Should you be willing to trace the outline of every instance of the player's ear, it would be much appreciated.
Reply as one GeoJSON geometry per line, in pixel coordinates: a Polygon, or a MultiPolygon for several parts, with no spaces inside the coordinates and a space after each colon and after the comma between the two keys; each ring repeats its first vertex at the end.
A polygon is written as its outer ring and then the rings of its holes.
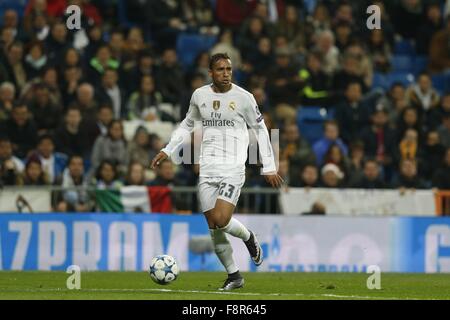
{"type": "Polygon", "coordinates": [[[212,70],[210,67],[208,70],[208,74],[212,79],[212,70]]]}

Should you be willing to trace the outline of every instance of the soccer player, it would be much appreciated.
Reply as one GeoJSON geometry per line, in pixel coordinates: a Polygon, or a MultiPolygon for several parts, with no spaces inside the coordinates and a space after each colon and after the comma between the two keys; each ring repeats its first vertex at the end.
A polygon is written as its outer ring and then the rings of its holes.
{"type": "Polygon", "coordinates": [[[267,182],[273,187],[278,188],[284,182],[277,172],[273,151],[270,142],[268,131],[253,95],[232,82],[232,65],[229,56],[223,53],[217,53],[210,58],[209,74],[212,79],[212,83],[196,89],[192,95],[189,108],[186,117],[174,132],[168,144],[152,160],[151,166],[153,169],[174,153],[185,141],[190,135],[194,128],[195,121],[202,121],[203,135],[200,154],[199,195],[201,208],[207,220],[216,254],[228,273],[228,277],[220,290],[230,290],[243,287],[244,280],[232,257],[233,251],[226,234],[242,239],[246,246],[255,265],[260,265],[263,260],[263,252],[254,233],[246,228],[242,223],[232,216],[245,180],[245,165],[249,140],[247,125],[254,130],[257,138],[260,152],[260,158],[263,165],[262,172],[267,182]]]}

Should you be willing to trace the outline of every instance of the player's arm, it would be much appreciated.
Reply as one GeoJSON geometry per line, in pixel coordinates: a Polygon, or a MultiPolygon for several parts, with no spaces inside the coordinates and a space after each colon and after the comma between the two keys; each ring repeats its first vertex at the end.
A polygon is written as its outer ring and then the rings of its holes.
{"type": "Polygon", "coordinates": [[[267,182],[273,187],[278,188],[284,183],[283,179],[278,175],[272,146],[270,140],[269,134],[262,115],[259,110],[256,102],[252,95],[250,96],[248,105],[244,109],[243,116],[249,126],[253,131],[257,139],[260,153],[261,161],[263,165],[262,172],[267,182]]]}
{"type": "Polygon", "coordinates": [[[157,166],[164,160],[170,157],[174,151],[176,151],[186,140],[190,135],[194,128],[195,121],[201,120],[201,116],[198,107],[195,103],[193,94],[191,99],[190,106],[185,118],[180,124],[178,128],[173,132],[171,138],[169,142],[153,159],[151,163],[151,168],[153,169],[157,166]]]}

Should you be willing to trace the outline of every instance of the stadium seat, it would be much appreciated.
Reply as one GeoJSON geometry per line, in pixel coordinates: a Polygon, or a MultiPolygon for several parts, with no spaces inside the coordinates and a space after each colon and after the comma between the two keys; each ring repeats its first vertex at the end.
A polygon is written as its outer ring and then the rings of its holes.
{"type": "Polygon", "coordinates": [[[446,89],[446,85],[447,77],[445,74],[436,74],[432,75],[432,82],[433,86],[440,94],[444,93],[446,89]]]}
{"type": "Polygon", "coordinates": [[[319,139],[323,136],[323,122],[327,120],[332,118],[331,112],[324,108],[317,106],[301,106],[297,114],[297,122],[301,135],[312,145],[319,139]]]}
{"type": "Polygon", "coordinates": [[[426,71],[428,64],[428,58],[427,56],[423,56],[417,55],[419,56],[415,56],[414,61],[413,71],[416,76],[423,71],[426,71]]]}
{"type": "Polygon", "coordinates": [[[414,75],[412,73],[408,72],[393,72],[386,75],[386,89],[389,89],[393,83],[398,82],[402,83],[404,86],[408,86],[414,83],[415,79],[414,75]]]}
{"type": "Polygon", "coordinates": [[[372,84],[372,88],[374,89],[378,88],[387,89],[386,82],[386,77],[383,73],[375,72],[373,74],[372,84]]]}
{"type": "Polygon", "coordinates": [[[183,67],[188,68],[193,64],[195,59],[199,53],[203,51],[207,51],[215,44],[217,37],[215,36],[210,36],[195,34],[181,33],[177,39],[176,49],[179,60],[183,66],[183,67]]]}
{"type": "Polygon", "coordinates": [[[415,46],[413,42],[409,40],[401,40],[395,42],[394,47],[393,53],[396,55],[403,55],[414,56],[416,53],[415,46]]]}
{"type": "Polygon", "coordinates": [[[24,13],[26,4],[28,0],[0,0],[0,26],[4,25],[3,24],[3,15],[6,10],[11,9],[15,10],[20,18],[22,18],[24,13]]]}
{"type": "Polygon", "coordinates": [[[128,18],[127,14],[127,10],[126,1],[124,0],[118,0],[117,2],[118,18],[121,25],[127,28],[130,28],[135,26],[135,24],[131,22],[128,18]]]}
{"type": "Polygon", "coordinates": [[[414,62],[412,57],[407,55],[394,55],[391,60],[392,71],[397,72],[412,72],[414,69],[414,62]]]}
{"type": "Polygon", "coordinates": [[[307,12],[309,15],[313,14],[315,8],[317,4],[317,1],[315,0],[304,0],[303,2],[303,6],[306,8],[307,12]]]}

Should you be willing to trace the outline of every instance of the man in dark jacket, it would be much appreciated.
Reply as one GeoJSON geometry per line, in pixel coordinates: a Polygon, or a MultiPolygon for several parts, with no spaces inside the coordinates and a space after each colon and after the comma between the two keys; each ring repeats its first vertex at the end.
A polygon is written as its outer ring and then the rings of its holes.
{"type": "Polygon", "coordinates": [[[440,189],[446,190],[450,190],[450,149],[449,147],[446,151],[444,165],[435,172],[432,183],[433,187],[436,187],[440,189]]]}
{"type": "Polygon", "coordinates": [[[353,187],[357,188],[370,189],[382,189],[386,187],[386,185],[382,179],[381,180],[380,174],[379,165],[375,159],[368,159],[364,164],[364,168],[363,175],[360,180],[355,183],[353,187]]]}
{"type": "Polygon", "coordinates": [[[30,119],[30,114],[27,105],[23,103],[15,104],[12,110],[12,117],[6,121],[0,129],[0,135],[4,135],[8,137],[12,143],[14,155],[22,159],[25,159],[30,151],[33,150],[37,142],[37,129],[34,121],[30,119]]]}

